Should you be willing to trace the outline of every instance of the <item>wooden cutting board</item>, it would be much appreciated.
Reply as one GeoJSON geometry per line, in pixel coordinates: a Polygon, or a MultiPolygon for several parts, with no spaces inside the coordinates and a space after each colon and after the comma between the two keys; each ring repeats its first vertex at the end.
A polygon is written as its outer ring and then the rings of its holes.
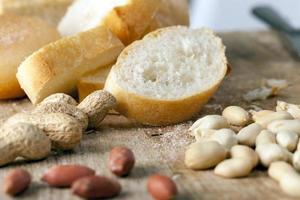
{"type": "MultiPolygon", "coordinates": [[[[121,195],[117,199],[151,199],[147,193],[145,185],[148,176],[153,173],[160,173],[173,177],[179,188],[179,199],[293,199],[283,193],[275,182],[267,176],[265,168],[256,169],[248,178],[234,179],[225,179],[215,176],[211,170],[203,171],[193,171],[185,168],[183,161],[184,148],[194,140],[186,132],[192,121],[168,127],[145,127],[129,121],[122,116],[110,115],[104,121],[101,130],[96,131],[85,134],[81,145],[72,152],[64,153],[57,153],[44,160],[35,162],[24,162],[20,161],[14,164],[0,168],[0,181],[8,170],[17,167],[23,167],[31,172],[34,180],[29,189],[18,199],[63,200],[79,199],[72,195],[69,189],[61,189],[49,188],[39,180],[43,172],[48,168],[56,164],[75,163],[86,165],[96,170],[99,175],[113,176],[107,169],[106,164],[107,156],[110,149],[120,145],[129,147],[134,151],[137,160],[135,168],[129,177],[119,179],[123,188],[121,195]]],[[[251,33],[238,33],[229,33],[221,35],[227,48],[227,55],[232,67],[231,73],[215,96],[199,115],[219,113],[224,106],[231,105],[240,105],[246,108],[250,108],[254,106],[270,109],[274,108],[277,99],[300,104],[300,62],[291,56],[274,33],[267,32],[251,33]],[[279,96],[265,100],[246,104],[242,97],[247,91],[260,87],[263,81],[270,78],[285,79],[289,82],[290,86],[280,92],[279,96]]],[[[0,102],[0,118],[1,122],[11,115],[18,112],[32,109],[30,102],[26,99],[0,102]]],[[[11,199],[0,192],[0,199],[11,199]]]]}

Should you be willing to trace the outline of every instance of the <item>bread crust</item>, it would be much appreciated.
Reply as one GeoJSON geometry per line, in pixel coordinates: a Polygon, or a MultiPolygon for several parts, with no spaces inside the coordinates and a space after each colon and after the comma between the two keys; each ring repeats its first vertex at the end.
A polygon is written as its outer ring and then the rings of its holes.
{"type": "Polygon", "coordinates": [[[117,35],[126,46],[135,40],[136,40],[141,38],[146,29],[150,24],[161,4],[161,0],[129,0],[129,3],[127,5],[116,7],[110,12],[108,14],[103,20],[102,24],[110,29],[113,33],[117,35]]]}
{"type": "Polygon", "coordinates": [[[17,77],[21,86],[25,91],[31,101],[35,104],[39,102],[44,98],[56,92],[70,93],[76,88],[76,84],[79,78],[84,74],[88,72],[107,65],[115,61],[116,58],[124,47],[120,40],[112,34],[109,30],[100,26],[88,31],[79,33],[75,35],[63,38],[42,48],[27,58],[20,66],[17,73],[17,77]]]}
{"type": "Polygon", "coordinates": [[[112,74],[109,74],[105,85],[105,89],[113,94],[117,100],[118,104],[117,105],[116,111],[129,118],[136,120],[141,123],[154,126],[158,126],[174,124],[188,120],[201,110],[201,109],[208,101],[218,88],[220,84],[220,82],[215,85],[209,89],[200,93],[200,94],[177,100],[159,100],[147,98],[133,93],[128,92],[119,87],[115,82],[111,80],[112,74]]]}
{"type": "Polygon", "coordinates": [[[105,82],[110,70],[112,65],[109,65],[109,66],[102,68],[96,70],[87,74],[80,78],[77,84],[77,89],[80,102],[81,101],[87,96],[93,92],[97,90],[101,90],[104,88],[105,82]]]}
{"type": "MultiPolygon", "coordinates": [[[[163,0],[159,9],[158,10],[146,32],[147,33],[160,28],[173,25],[189,25],[189,15],[188,0],[163,0]]],[[[90,74],[86,77],[82,77],[79,81],[77,85],[78,94],[80,100],[84,98],[89,94],[96,90],[103,89],[105,82],[106,76],[109,74],[101,73],[102,69],[100,69],[90,74]],[[93,81],[92,79],[87,77],[93,77],[93,81]]]]}
{"type": "Polygon", "coordinates": [[[29,17],[22,17],[10,14],[7,14],[0,16],[0,84],[0,99],[7,99],[21,97],[25,95],[18,82],[16,76],[17,69],[19,65],[25,58],[38,49],[43,46],[60,38],[58,31],[56,29],[45,22],[37,18],[29,17]]]}
{"type": "MultiPolygon", "coordinates": [[[[225,70],[221,73],[223,74],[217,82],[209,88],[194,95],[185,97],[178,99],[173,100],[163,99],[156,99],[150,98],[143,96],[127,91],[117,84],[114,72],[117,67],[118,69],[118,62],[126,58],[126,56],[131,49],[134,48],[136,41],[131,45],[124,49],[124,50],[119,57],[117,63],[112,68],[109,74],[105,84],[105,89],[114,95],[117,100],[117,106],[116,111],[123,115],[127,117],[135,120],[143,124],[158,126],[165,125],[174,124],[185,121],[191,118],[200,111],[202,107],[206,104],[216,91],[220,85],[227,72],[227,60],[224,54],[223,60],[225,60],[222,67],[225,70]]],[[[152,32],[146,36],[146,38],[153,37],[157,37],[162,31],[172,29],[176,30],[176,27],[167,27],[169,28],[160,29],[156,31],[152,32]]],[[[142,40],[137,42],[144,42],[142,40]]]]}
{"type": "Polygon", "coordinates": [[[0,13],[2,14],[6,13],[11,14],[15,14],[25,16],[34,16],[39,17],[51,24],[56,26],[65,13],[68,7],[73,1],[74,0],[2,0],[2,3],[0,3],[0,13]],[[2,4],[2,8],[1,10],[1,6],[2,4]]]}

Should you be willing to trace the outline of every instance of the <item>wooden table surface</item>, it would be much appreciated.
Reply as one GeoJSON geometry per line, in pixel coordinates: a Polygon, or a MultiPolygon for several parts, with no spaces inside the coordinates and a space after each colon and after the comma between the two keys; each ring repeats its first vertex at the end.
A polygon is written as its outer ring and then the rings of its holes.
{"type": "MultiPolygon", "coordinates": [[[[136,156],[136,166],[129,177],[119,179],[122,185],[122,194],[115,199],[134,199],[139,200],[152,199],[147,193],[145,185],[148,175],[155,173],[160,173],[173,177],[178,186],[180,194],[177,199],[281,199],[292,199],[281,191],[276,182],[268,177],[264,168],[256,169],[248,178],[234,179],[225,179],[215,176],[211,170],[203,171],[193,171],[186,168],[183,163],[183,155],[185,147],[194,140],[186,132],[192,121],[168,127],[145,127],[129,121],[121,116],[111,115],[106,117],[100,130],[85,134],[82,143],[73,152],[57,153],[44,160],[35,162],[27,162],[19,161],[14,164],[0,168],[0,181],[8,170],[18,166],[29,170],[33,176],[33,182],[29,189],[17,199],[59,200],[80,199],[71,194],[70,189],[57,189],[48,187],[40,181],[41,174],[48,168],[56,164],[69,163],[83,164],[95,169],[98,174],[114,177],[107,169],[106,164],[107,156],[110,149],[118,145],[126,146],[132,149],[136,156]]],[[[227,48],[227,55],[232,67],[232,73],[228,76],[215,96],[198,116],[210,113],[220,113],[221,109],[228,105],[240,105],[248,109],[255,105],[264,108],[274,108],[277,99],[300,104],[300,62],[291,56],[274,33],[265,32],[257,33],[229,33],[221,35],[227,48]],[[247,91],[260,87],[263,80],[272,78],[288,80],[290,86],[280,92],[279,96],[266,100],[250,103],[243,101],[242,97],[247,91]]],[[[0,118],[1,123],[12,114],[33,108],[30,102],[26,99],[0,102],[0,118]]],[[[12,199],[0,192],[0,200],[12,199]]]]}

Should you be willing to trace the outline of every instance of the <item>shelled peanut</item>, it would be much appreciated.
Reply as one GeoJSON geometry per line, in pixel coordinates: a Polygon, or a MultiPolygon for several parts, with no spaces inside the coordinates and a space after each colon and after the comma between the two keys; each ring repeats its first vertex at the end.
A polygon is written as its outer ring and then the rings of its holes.
{"type": "MultiPolygon", "coordinates": [[[[108,198],[116,197],[121,193],[122,187],[116,178],[111,178],[100,175],[96,175],[95,171],[87,166],[75,164],[65,164],[63,165],[56,165],[50,168],[42,175],[41,180],[46,183],[51,187],[70,188],[73,194],[85,199],[108,198]]],[[[148,177],[146,185],[148,192],[154,199],[167,200],[173,199],[178,195],[178,190],[175,182],[167,176],[158,174],[153,174],[148,177]]],[[[135,157],[132,151],[125,147],[115,147],[110,152],[108,162],[108,167],[115,175],[119,176],[128,175],[135,162],[135,157]],[[111,169],[115,169],[115,164],[117,171],[111,169]]],[[[9,195],[14,196],[18,195],[25,191],[31,185],[31,175],[24,169],[18,168],[10,171],[5,178],[3,184],[3,191],[9,195]]]]}
{"type": "Polygon", "coordinates": [[[291,169],[292,173],[289,173],[281,180],[274,178],[279,182],[282,189],[289,194],[300,197],[300,193],[288,182],[289,180],[300,186],[300,176],[296,170],[300,170],[300,106],[278,101],[276,111],[269,110],[253,111],[249,112],[242,108],[237,106],[230,106],[224,109],[222,115],[208,115],[199,119],[193,124],[189,130],[190,134],[195,137],[196,142],[187,147],[185,154],[185,163],[187,167],[196,170],[201,170],[215,167],[214,172],[215,174],[225,178],[234,178],[248,176],[258,163],[270,169],[272,174],[277,163],[286,163],[280,164],[279,168],[283,165],[291,169]]]}
{"type": "Polygon", "coordinates": [[[7,194],[13,196],[15,196],[25,191],[29,186],[31,182],[31,176],[28,171],[25,170],[20,168],[15,168],[17,169],[10,170],[7,174],[4,179],[3,186],[3,191],[7,194]]]}

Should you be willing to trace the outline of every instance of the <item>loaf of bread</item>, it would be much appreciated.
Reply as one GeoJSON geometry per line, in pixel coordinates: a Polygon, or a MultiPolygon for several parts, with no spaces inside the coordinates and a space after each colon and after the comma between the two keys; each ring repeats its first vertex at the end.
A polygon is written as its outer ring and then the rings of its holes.
{"type": "Polygon", "coordinates": [[[0,3],[0,14],[15,14],[25,16],[34,16],[39,17],[51,24],[56,26],[61,19],[65,13],[68,7],[73,1],[74,0],[1,0],[0,3]]]}
{"type": "Polygon", "coordinates": [[[24,91],[21,89],[16,77],[17,68],[24,59],[38,49],[43,46],[60,38],[60,36],[56,29],[45,22],[37,18],[27,17],[22,17],[14,15],[9,14],[5,14],[0,16],[0,99],[7,99],[12,98],[21,97],[25,95],[24,91]]]}
{"type": "Polygon", "coordinates": [[[153,18],[160,6],[162,0],[109,0],[105,1],[85,0],[77,0],[69,7],[67,12],[60,23],[58,27],[59,30],[62,35],[71,35],[95,27],[99,25],[103,25],[111,30],[116,35],[120,38],[122,42],[126,45],[137,39],[141,38],[146,29],[148,28],[153,18]]]}
{"type": "Polygon", "coordinates": [[[124,47],[121,41],[110,31],[104,27],[100,26],[88,31],[79,33],[69,37],[65,37],[55,42],[45,46],[32,54],[19,66],[17,74],[18,81],[31,101],[35,104],[39,102],[51,94],[60,92],[65,93],[71,93],[76,87],[77,81],[83,74],[105,66],[115,61],[117,57],[124,47]]]}
{"type": "Polygon", "coordinates": [[[182,26],[175,26],[161,29],[150,33],[141,40],[135,42],[125,48],[118,58],[117,62],[112,68],[105,84],[105,90],[109,91],[116,97],[118,104],[116,109],[119,113],[136,120],[144,124],[155,125],[164,125],[177,123],[189,119],[199,111],[203,105],[207,102],[217,89],[227,72],[227,60],[225,56],[225,48],[222,43],[221,39],[214,35],[213,32],[207,29],[198,29],[192,30],[182,26]]]}
{"type": "Polygon", "coordinates": [[[87,96],[93,92],[97,90],[100,90],[104,88],[104,86],[107,76],[109,73],[112,65],[108,65],[107,67],[104,67],[88,73],[89,74],[86,74],[82,77],[80,78],[77,84],[77,87],[79,99],[81,101],[87,96]]]}
{"type": "MultiPolygon", "coordinates": [[[[150,32],[159,28],[175,25],[189,25],[189,11],[188,0],[163,0],[159,9],[156,14],[152,20],[150,25],[147,29],[145,33],[150,32]]],[[[95,91],[103,88],[105,81],[109,71],[108,69],[100,69],[96,70],[85,77],[82,77],[78,83],[77,88],[80,99],[82,99],[89,94],[95,91]]]]}

